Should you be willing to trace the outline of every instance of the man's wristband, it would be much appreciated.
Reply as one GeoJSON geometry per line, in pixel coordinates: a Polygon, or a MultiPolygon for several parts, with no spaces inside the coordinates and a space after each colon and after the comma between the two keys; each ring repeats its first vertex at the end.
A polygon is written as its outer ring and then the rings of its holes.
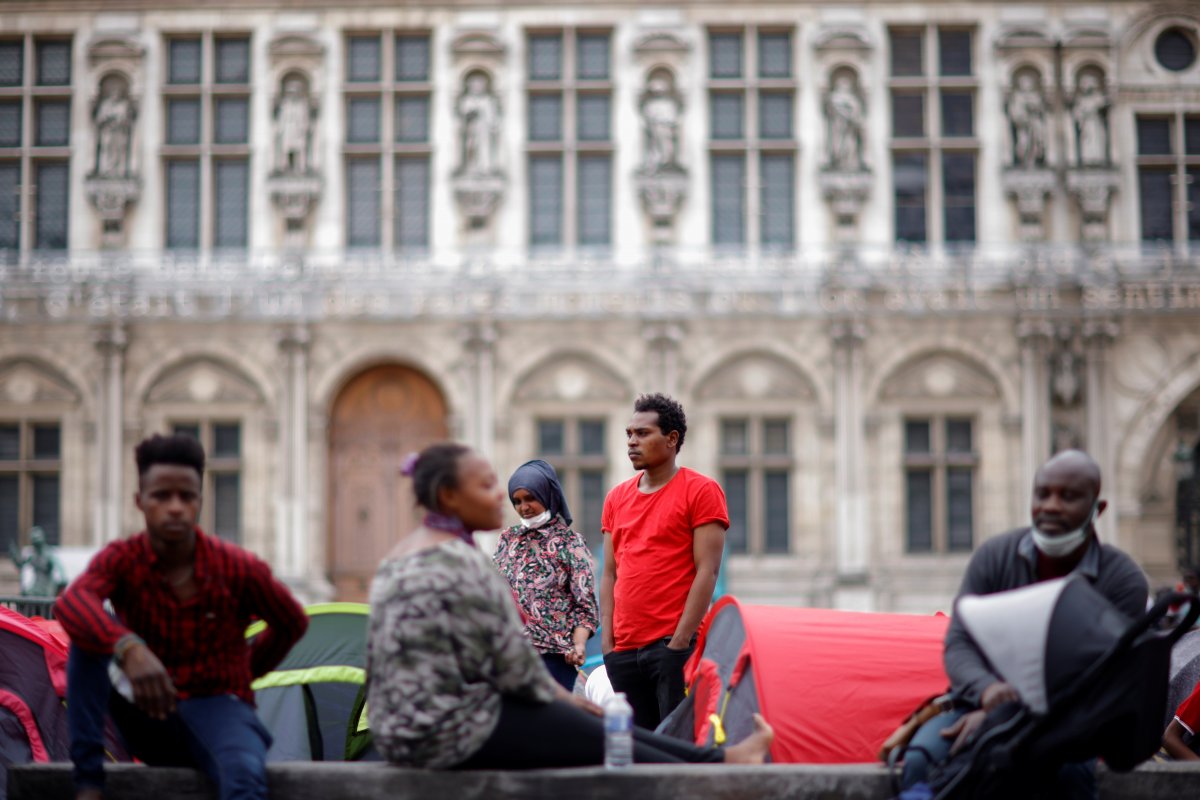
{"type": "Polygon", "coordinates": [[[121,637],[114,646],[113,653],[113,658],[119,666],[123,665],[124,659],[130,649],[136,645],[145,645],[144,639],[133,633],[129,633],[121,637]]]}

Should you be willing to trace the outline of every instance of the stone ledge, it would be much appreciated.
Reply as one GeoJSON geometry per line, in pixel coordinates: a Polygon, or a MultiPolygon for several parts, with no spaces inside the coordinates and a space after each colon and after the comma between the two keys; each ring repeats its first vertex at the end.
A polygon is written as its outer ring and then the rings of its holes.
{"type": "MultiPolygon", "coordinates": [[[[711,800],[745,800],[780,797],[796,800],[885,800],[892,796],[888,774],[879,765],[773,765],[750,767],[651,765],[613,772],[598,768],[505,772],[447,772],[395,768],[382,764],[294,763],[269,766],[270,797],[291,800],[420,800],[443,797],[458,800],[561,800],[565,797],[592,800],[680,800],[701,797],[711,800]]],[[[1200,796],[1200,764],[1148,764],[1131,773],[1121,774],[1100,770],[1101,800],[1153,800],[1200,796]]],[[[160,798],[175,800],[211,800],[215,797],[207,780],[197,772],[185,769],[149,768],[133,765],[113,765],[108,768],[108,800],[160,798]]],[[[69,763],[12,766],[8,774],[9,800],[70,800],[73,796],[69,763]]]]}

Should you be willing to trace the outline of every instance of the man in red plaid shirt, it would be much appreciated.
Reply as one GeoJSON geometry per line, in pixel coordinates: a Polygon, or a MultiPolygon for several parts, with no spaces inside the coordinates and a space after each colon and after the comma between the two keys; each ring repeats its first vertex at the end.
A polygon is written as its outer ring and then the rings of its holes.
{"type": "Polygon", "coordinates": [[[72,640],[68,664],[68,718],[78,800],[103,797],[103,732],[106,712],[111,714],[132,755],[151,765],[196,766],[212,777],[222,800],[267,798],[265,759],[272,739],[255,713],[251,681],[275,667],[308,627],[304,611],[263,561],[239,547],[203,533],[196,524],[201,506],[205,452],[192,436],[152,436],[135,448],[140,485],[134,501],[145,517],[146,531],[104,547],[56,602],[55,614],[72,640]],[[111,659],[125,675],[132,690],[128,699],[113,688],[108,669],[111,659]],[[267,630],[248,645],[243,632],[255,617],[268,623],[267,630]],[[104,599],[111,601],[115,618],[104,611],[104,599]]]}

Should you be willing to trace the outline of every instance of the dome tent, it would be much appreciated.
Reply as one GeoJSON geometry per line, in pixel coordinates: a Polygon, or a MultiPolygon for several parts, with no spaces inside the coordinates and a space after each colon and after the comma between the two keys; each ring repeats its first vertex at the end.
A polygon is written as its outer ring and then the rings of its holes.
{"type": "MultiPolygon", "coordinates": [[[[268,761],[338,761],[371,760],[375,758],[366,724],[365,703],[367,605],[358,603],[328,603],[308,606],[309,626],[304,635],[275,669],[253,682],[259,716],[275,741],[268,753],[268,761]]],[[[252,638],[266,627],[260,621],[247,629],[247,637],[252,638]]]]}
{"type": "Polygon", "coordinates": [[[704,746],[739,741],[751,732],[753,712],[761,712],[777,733],[770,754],[774,763],[850,763],[875,761],[881,743],[920,702],[943,691],[948,683],[941,662],[947,617],[853,612],[822,609],[743,605],[727,595],[712,607],[702,624],[695,651],[685,667],[688,697],[660,726],[659,731],[704,746]]]}

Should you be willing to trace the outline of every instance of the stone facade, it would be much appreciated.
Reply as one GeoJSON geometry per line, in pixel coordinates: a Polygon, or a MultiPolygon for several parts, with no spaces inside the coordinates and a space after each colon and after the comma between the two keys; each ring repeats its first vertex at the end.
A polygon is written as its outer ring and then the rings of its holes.
{"type": "MultiPolygon", "coordinates": [[[[137,528],[131,447],[146,434],[182,424],[238,430],[221,519],[307,597],[360,597],[372,564],[412,516],[394,463],[410,449],[445,433],[487,452],[503,475],[556,439],[577,518],[596,507],[588,476],[608,487],[630,475],[622,432],[638,393],[665,390],[684,402],[690,422],[682,463],[721,478],[743,501],[745,551],[728,556],[728,590],[750,601],[920,612],[948,608],[973,542],[1026,522],[1032,470],[1058,446],[1083,445],[1102,463],[1110,509],[1099,522],[1103,537],[1129,550],[1159,584],[1173,579],[1177,568],[1175,452],[1200,440],[1200,256],[1199,225],[1178,208],[1175,241],[1146,242],[1138,120],[1172,119],[1179,171],[1200,170],[1200,64],[1169,71],[1155,47],[1172,31],[1200,51],[1200,14],[1186,4],[1110,3],[1034,7],[987,3],[561,5],[446,3],[173,6],[139,1],[120,13],[63,0],[52,5],[12,2],[0,22],[0,40],[22,41],[32,70],[39,41],[71,37],[70,99],[70,153],[0,146],[0,155],[33,170],[47,156],[69,162],[67,249],[37,249],[36,198],[21,198],[20,244],[0,252],[0,426],[60,425],[58,502],[62,543],[95,546],[137,528]],[[232,90],[206,78],[194,94],[213,106],[224,97],[247,98],[247,141],[240,147],[206,139],[183,151],[169,141],[170,41],[195,36],[210,61],[226,35],[249,39],[248,77],[232,90]],[[559,246],[531,246],[531,209],[542,207],[526,166],[541,152],[605,156],[612,176],[607,243],[585,245],[570,176],[561,193],[565,233],[559,246]],[[356,205],[348,164],[374,157],[387,181],[410,156],[428,159],[427,236],[420,248],[400,247],[402,225],[381,234],[384,247],[350,247],[356,205]],[[714,245],[716,156],[785,153],[793,160],[789,246],[769,246],[766,221],[777,198],[748,199],[745,242],[714,245]],[[168,247],[169,164],[193,156],[201,166],[199,225],[206,230],[223,212],[210,197],[222,157],[246,158],[245,243],[229,249],[204,232],[196,249],[168,247]],[[954,241],[941,213],[951,193],[936,171],[924,189],[929,241],[899,243],[897,155],[911,147],[936,157],[959,148],[973,155],[974,241],[954,241]],[[119,72],[132,98],[126,194],[106,205],[95,202],[95,107],[102,80],[119,72]],[[599,147],[581,139],[546,150],[528,131],[537,92],[609,97],[610,137],[599,147]],[[412,84],[352,82],[351,38],[415,33],[428,42],[428,75],[412,84]],[[428,138],[415,144],[348,142],[353,98],[426,96],[428,138]],[[955,141],[893,136],[896,96],[923,91],[968,93],[972,130],[955,141]],[[739,91],[748,105],[775,91],[792,98],[788,136],[772,141],[712,138],[712,96],[739,91]],[[605,78],[527,80],[531,36],[561,33],[566,53],[596,30],[608,36],[605,78]],[[925,62],[942,31],[969,31],[971,69],[948,82],[897,74],[894,31],[926,37],[925,62]],[[767,52],[787,32],[787,78],[713,79],[714,36],[733,32],[767,52]],[[1019,74],[1036,74],[1046,139],[1035,160],[1015,161],[1008,100],[1019,74]],[[832,164],[827,98],[841,70],[864,117],[849,158],[832,164]],[[1081,160],[1077,82],[1095,74],[1111,158],[1081,160]],[[644,108],[647,94],[671,98],[651,132],[644,108]],[[670,134],[670,163],[657,164],[644,147],[670,134]],[[928,531],[913,520],[928,502],[928,531]]],[[[39,89],[0,88],[34,111],[39,89]]],[[[19,520],[33,515],[27,479],[21,472],[19,520]]],[[[384,186],[381,228],[400,198],[384,186]]],[[[774,177],[751,166],[746,190],[774,177]]]]}

